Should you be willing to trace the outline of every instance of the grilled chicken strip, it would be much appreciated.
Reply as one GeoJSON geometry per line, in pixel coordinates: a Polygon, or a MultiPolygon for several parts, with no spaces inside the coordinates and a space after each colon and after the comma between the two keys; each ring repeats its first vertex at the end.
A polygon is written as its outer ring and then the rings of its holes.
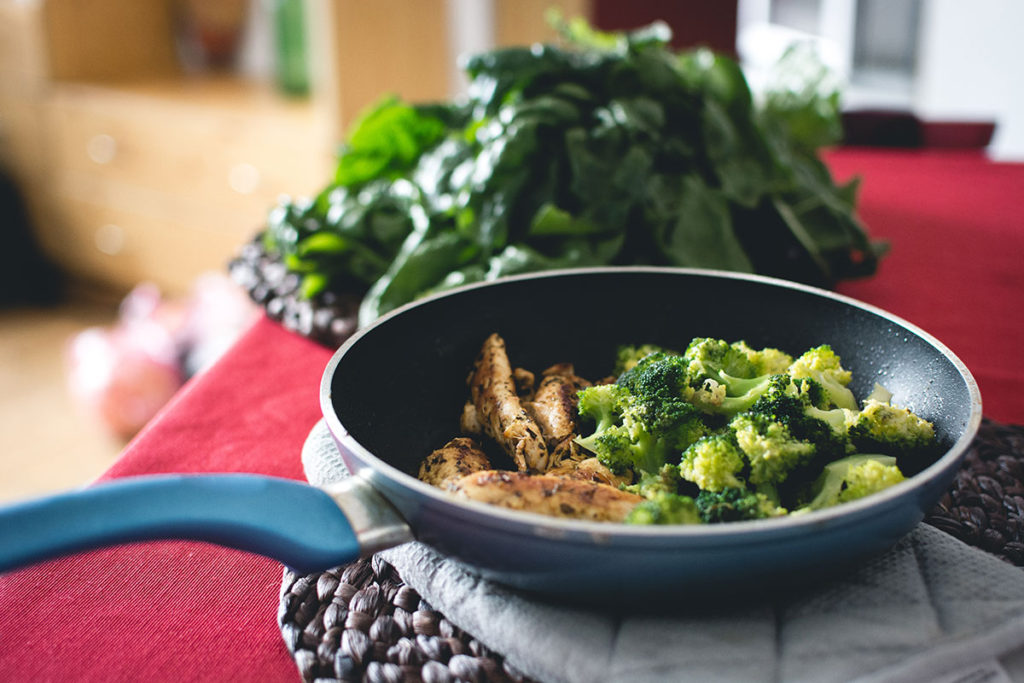
{"type": "Polygon", "coordinates": [[[527,369],[517,367],[512,370],[512,377],[516,390],[517,395],[523,402],[532,400],[534,395],[535,383],[535,375],[527,369]]]}
{"type": "Polygon", "coordinates": [[[476,436],[484,435],[484,428],[478,417],[476,408],[471,399],[464,404],[462,413],[460,417],[460,430],[462,434],[476,436]]]}
{"type": "Polygon", "coordinates": [[[504,341],[498,334],[492,334],[485,341],[469,378],[470,393],[477,417],[487,435],[495,439],[512,458],[520,472],[540,472],[548,468],[549,454],[544,440],[537,424],[524,408],[518,396],[504,341]]]}
{"type": "Polygon", "coordinates": [[[489,460],[476,441],[466,437],[456,437],[440,448],[432,452],[421,464],[418,475],[420,480],[440,488],[446,488],[463,477],[478,471],[492,469],[489,460]]]}
{"type": "Polygon", "coordinates": [[[471,474],[456,481],[449,489],[459,497],[507,508],[559,517],[597,521],[622,522],[635,505],[642,502],[644,498],[604,484],[569,479],[547,475],[529,475],[524,473],[489,470],[471,474]]]}
{"type": "Polygon", "coordinates": [[[579,448],[573,440],[576,434],[578,423],[578,405],[577,392],[590,383],[576,375],[572,364],[562,363],[550,367],[542,373],[542,378],[532,401],[523,405],[539,426],[549,452],[549,469],[557,466],[563,460],[569,458],[579,458],[579,448]]]}
{"type": "Polygon", "coordinates": [[[584,481],[591,481],[609,485],[617,488],[622,484],[629,484],[632,476],[626,475],[617,475],[606,466],[599,462],[596,456],[580,460],[568,459],[564,460],[557,466],[548,470],[545,474],[584,481]]]}

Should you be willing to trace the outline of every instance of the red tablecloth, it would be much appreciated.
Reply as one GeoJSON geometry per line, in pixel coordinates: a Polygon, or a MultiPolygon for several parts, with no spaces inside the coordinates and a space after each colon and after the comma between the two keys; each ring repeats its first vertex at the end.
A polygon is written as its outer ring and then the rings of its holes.
{"type": "MultiPolygon", "coordinates": [[[[275,624],[281,567],[271,560],[192,542],[154,542],[93,552],[32,567],[0,577],[0,681],[123,680],[293,681],[299,678],[275,624]]],[[[874,279],[842,285],[841,291],[894,312],[936,336],[962,358],[978,379],[988,417],[1024,424],[1024,365],[1018,362],[1024,329],[1024,165],[992,164],[978,154],[843,149],[827,156],[838,177],[863,176],[861,212],[873,235],[891,240],[893,250],[874,279]]],[[[300,478],[299,448],[319,417],[318,380],[331,352],[264,320],[257,323],[220,362],[189,384],[147,429],[134,440],[105,477],[167,472],[240,471],[300,478]]]]}

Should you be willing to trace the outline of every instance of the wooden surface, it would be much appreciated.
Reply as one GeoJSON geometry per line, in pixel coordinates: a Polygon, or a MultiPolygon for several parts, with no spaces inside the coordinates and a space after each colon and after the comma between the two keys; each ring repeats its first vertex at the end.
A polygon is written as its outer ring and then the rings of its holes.
{"type": "Polygon", "coordinates": [[[45,47],[51,77],[57,80],[122,80],[135,78],[174,75],[180,71],[174,44],[174,0],[48,0],[41,3],[47,36],[45,47]]]}
{"type": "Polygon", "coordinates": [[[434,101],[449,96],[449,56],[447,40],[445,0],[377,0],[373,2],[346,1],[322,4],[321,20],[329,25],[330,44],[326,52],[331,70],[330,82],[334,85],[329,97],[334,120],[345,130],[365,108],[386,94],[394,94],[410,101],[434,101]]]}
{"type": "Polygon", "coordinates": [[[124,444],[102,432],[97,424],[76,409],[66,388],[64,352],[70,336],[89,326],[111,324],[116,314],[116,303],[99,299],[81,299],[55,308],[0,310],[0,394],[0,504],[83,485],[111,466],[124,444]]]}
{"type": "Polygon", "coordinates": [[[238,248],[258,231],[280,195],[314,195],[329,176],[333,161],[327,123],[318,109],[280,97],[267,87],[232,79],[165,79],[115,87],[65,83],[54,88],[46,103],[46,182],[33,197],[40,240],[50,255],[69,271],[81,277],[104,280],[125,289],[143,280],[154,281],[168,292],[182,293],[203,270],[223,270],[238,248]]]}
{"type": "Polygon", "coordinates": [[[592,0],[495,0],[495,15],[496,41],[499,46],[527,45],[540,41],[551,41],[558,37],[548,24],[545,16],[548,9],[557,9],[566,18],[582,16],[589,18],[592,0]]]}

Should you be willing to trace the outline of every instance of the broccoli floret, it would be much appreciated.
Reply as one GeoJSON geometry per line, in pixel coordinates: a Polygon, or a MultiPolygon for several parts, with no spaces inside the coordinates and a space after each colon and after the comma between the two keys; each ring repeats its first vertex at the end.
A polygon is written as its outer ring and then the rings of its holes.
{"type": "Polygon", "coordinates": [[[893,405],[887,401],[870,398],[865,401],[861,412],[848,416],[848,435],[859,452],[876,452],[894,455],[919,453],[934,446],[935,442],[934,425],[905,408],[893,405]]]}
{"type": "Polygon", "coordinates": [[[814,444],[818,457],[829,460],[840,458],[851,453],[854,449],[847,436],[847,425],[851,411],[840,408],[825,410],[817,407],[816,402],[820,397],[821,385],[815,380],[805,378],[793,381],[788,375],[777,375],[772,377],[770,385],[751,407],[749,412],[761,415],[772,421],[785,425],[794,438],[814,444]]]}
{"type": "Polygon", "coordinates": [[[577,443],[595,455],[601,464],[606,466],[616,474],[621,474],[638,465],[635,461],[642,455],[636,447],[627,429],[621,425],[613,425],[603,430],[597,431],[586,437],[576,438],[577,443]]]}
{"type": "Polygon", "coordinates": [[[667,400],[652,400],[640,398],[634,400],[629,410],[624,412],[622,425],[629,437],[633,446],[629,464],[635,471],[655,472],[667,461],[670,455],[677,455],[694,441],[707,433],[698,410],[683,399],[667,400]]]}
{"type": "Polygon", "coordinates": [[[883,464],[877,457],[850,468],[845,478],[846,485],[839,497],[840,503],[858,499],[885,489],[906,480],[904,476],[896,464],[883,464]]]}
{"type": "Polygon", "coordinates": [[[678,464],[666,463],[656,473],[643,473],[636,483],[620,487],[626,491],[649,498],[662,493],[678,493],[681,480],[678,464]]]}
{"type": "Polygon", "coordinates": [[[622,413],[630,403],[631,395],[627,389],[616,384],[603,384],[585,388],[578,393],[578,411],[580,415],[591,418],[596,421],[595,433],[600,433],[621,422],[622,413]]]}
{"type": "Polygon", "coordinates": [[[896,458],[883,455],[864,454],[846,457],[828,464],[811,488],[811,500],[796,512],[803,512],[825,508],[860,498],[885,489],[904,480],[904,476],[896,464],[896,458]]]}
{"type": "Polygon", "coordinates": [[[637,360],[631,368],[619,375],[616,381],[617,385],[626,389],[633,394],[653,398],[659,397],[676,398],[684,396],[687,384],[686,365],[681,356],[668,351],[654,351],[637,360]]]}
{"type": "Polygon", "coordinates": [[[733,432],[725,432],[704,437],[695,442],[684,451],[678,468],[680,477],[697,485],[700,489],[708,491],[721,491],[728,488],[743,488],[744,484],[738,477],[746,466],[746,461],[733,432]]]}
{"type": "Polygon", "coordinates": [[[824,388],[832,406],[857,411],[857,402],[852,392],[847,388],[852,376],[851,372],[843,368],[839,357],[829,345],[822,345],[806,351],[789,366],[788,373],[794,379],[810,378],[816,381],[824,388]]]}
{"type": "Polygon", "coordinates": [[[749,481],[756,485],[768,484],[772,485],[784,482],[791,472],[813,460],[817,453],[817,449],[814,443],[796,438],[785,423],[774,420],[766,414],[754,412],[744,412],[734,418],[729,425],[735,437],[750,466],[749,481]]]}
{"type": "Polygon", "coordinates": [[[679,494],[680,475],[678,466],[670,463],[665,465],[657,473],[645,473],[636,484],[623,487],[627,491],[643,496],[648,499],[633,508],[625,521],[629,524],[693,524],[701,521],[696,505],[691,497],[679,494]]]}
{"type": "Polygon", "coordinates": [[[593,417],[597,423],[592,434],[577,439],[577,444],[594,453],[601,463],[619,473],[631,468],[635,473],[658,471],[671,454],[678,454],[694,441],[707,433],[700,411],[681,396],[677,357],[667,355],[656,360],[647,360],[658,354],[650,354],[625,373],[616,384],[588,387],[579,393],[580,415],[593,417]]]}
{"type": "Polygon", "coordinates": [[[751,365],[753,374],[758,376],[765,375],[771,375],[785,372],[793,362],[793,357],[787,353],[775,348],[767,347],[759,350],[751,348],[745,341],[741,340],[732,344],[733,349],[745,355],[751,365]]]}
{"type": "Polygon", "coordinates": [[[701,491],[694,500],[703,523],[716,523],[758,519],[787,515],[786,509],[779,506],[768,495],[758,492],[752,492],[739,487],[724,489],[720,491],[701,491]]]}
{"type": "Polygon", "coordinates": [[[731,416],[749,408],[767,388],[772,375],[784,371],[789,356],[775,349],[754,350],[743,341],[730,343],[720,339],[708,338],[694,338],[681,358],[685,362],[688,399],[707,413],[731,416]]]}
{"type": "Polygon", "coordinates": [[[693,338],[683,355],[693,376],[701,375],[714,378],[720,373],[737,378],[751,378],[759,374],[750,358],[746,344],[731,344],[725,340],[705,337],[693,338]]]}
{"type": "Polygon", "coordinates": [[[641,359],[653,353],[658,353],[664,355],[678,355],[677,352],[652,344],[644,344],[640,345],[624,345],[618,346],[613,374],[617,377],[628,370],[632,369],[641,359]]]}
{"type": "Polygon", "coordinates": [[[791,378],[792,385],[787,392],[800,398],[809,406],[822,410],[828,410],[832,405],[831,398],[821,384],[816,380],[809,378],[791,378]]]}
{"type": "Polygon", "coordinates": [[[625,520],[627,524],[645,525],[658,524],[697,524],[701,522],[702,518],[694,499],[688,496],[665,492],[656,494],[651,498],[638,504],[630,511],[625,520]]]}

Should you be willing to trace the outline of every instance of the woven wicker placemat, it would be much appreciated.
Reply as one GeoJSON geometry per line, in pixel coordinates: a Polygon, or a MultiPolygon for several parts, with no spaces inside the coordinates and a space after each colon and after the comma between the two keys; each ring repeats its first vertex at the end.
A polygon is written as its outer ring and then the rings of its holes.
{"type": "Polygon", "coordinates": [[[394,567],[375,556],[323,573],[301,576],[286,570],[282,584],[278,620],[285,643],[295,660],[303,680],[442,683],[452,681],[497,682],[529,681],[501,657],[455,626],[423,600],[414,589],[404,584],[394,567]]]}
{"type": "MultiPolygon", "coordinates": [[[[406,585],[393,567],[375,556],[325,573],[299,576],[285,570],[281,592],[278,619],[284,640],[304,680],[377,681],[527,681],[498,654],[490,651],[471,635],[457,628],[406,585]]],[[[952,486],[923,521],[972,546],[981,548],[1017,566],[1024,566],[1024,427],[984,419],[952,486]]],[[[341,344],[355,329],[359,296],[326,292],[308,301],[298,296],[299,278],[265,252],[258,238],[244,247],[229,268],[232,276],[269,315],[289,329],[333,348],[341,344]]]]}
{"type": "Polygon", "coordinates": [[[267,315],[287,328],[332,348],[337,348],[356,328],[360,296],[355,293],[341,293],[325,291],[310,299],[299,297],[301,280],[299,275],[289,272],[280,260],[266,252],[258,237],[243,246],[227,267],[232,279],[245,290],[253,301],[264,309],[267,315]]]}
{"type": "Polygon", "coordinates": [[[1006,424],[983,418],[978,432],[952,485],[924,521],[968,544],[990,552],[1018,566],[1024,566],[1024,426],[1006,424]]]}

